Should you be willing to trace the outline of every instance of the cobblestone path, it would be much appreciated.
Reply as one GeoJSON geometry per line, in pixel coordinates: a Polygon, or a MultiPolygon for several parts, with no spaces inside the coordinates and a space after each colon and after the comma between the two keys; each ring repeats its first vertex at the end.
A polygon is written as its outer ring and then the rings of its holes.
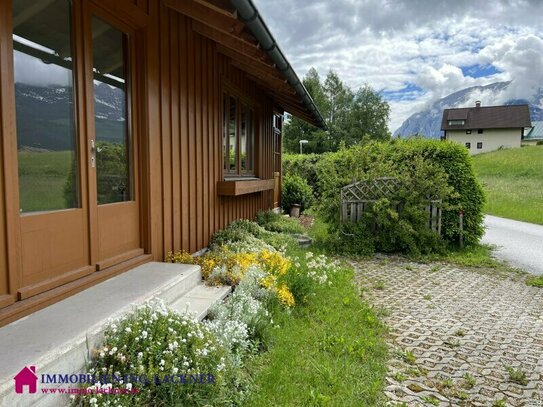
{"type": "Polygon", "coordinates": [[[391,355],[385,392],[391,406],[543,406],[543,289],[525,286],[523,275],[512,273],[498,273],[492,270],[470,269],[439,263],[419,264],[393,258],[383,258],[352,263],[357,271],[356,277],[367,299],[379,309],[390,330],[391,355]]]}

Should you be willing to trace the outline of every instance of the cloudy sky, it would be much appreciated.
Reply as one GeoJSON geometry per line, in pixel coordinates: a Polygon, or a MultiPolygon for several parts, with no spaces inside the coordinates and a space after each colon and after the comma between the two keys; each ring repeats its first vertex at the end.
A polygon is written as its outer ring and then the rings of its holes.
{"type": "Polygon", "coordinates": [[[300,78],[313,66],[324,77],[330,68],[335,70],[348,85],[355,89],[367,83],[382,94],[390,103],[392,110],[389,126],[391,131],[395,131],[408,116],[429,106],[432,102],[453,92],[473,85],[484,85],[498,81],[513,80],[514,86],[509,87],[507,95],[495,95],[482,102],[497,104],[514,97],[529,98],[543,85],[543,0],[267,0],[255,0],[256,5],[300,78]]]}

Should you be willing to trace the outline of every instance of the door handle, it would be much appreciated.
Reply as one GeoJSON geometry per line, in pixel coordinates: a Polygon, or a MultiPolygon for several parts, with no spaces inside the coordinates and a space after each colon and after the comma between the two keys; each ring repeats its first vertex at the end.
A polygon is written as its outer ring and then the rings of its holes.
{"type": "Polygon", "coordinates": [[[95,166],[96,156],[96,152],[95,141],[93,138],[90,142],[91,146],[90,145],[91,161],[91,167],[94,168],[95,166]]]}

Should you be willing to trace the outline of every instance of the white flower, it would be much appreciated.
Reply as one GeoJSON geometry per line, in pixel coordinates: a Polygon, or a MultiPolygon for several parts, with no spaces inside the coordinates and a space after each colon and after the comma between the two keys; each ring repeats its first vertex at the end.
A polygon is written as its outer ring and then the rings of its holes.
{"type": "Polygon", "coordinates": [[[127,383],[125,387],[126,387],[126,389],[130,391],[131,389],[132,391],[132,383],[128,382],[130,383],[127,383]]]}
{"type": "Polygon", "coordinates": [[[137,355],[138,360],[139,359],[143,358],[143,352],[139,352],[137,355]]]}
{"type": "Polygon", "coordinates": [[[165,362],[164,358],[163,360],[162,358],[159,364],[160,366],[164,366],[165,362]]]}
{"type": "Polygon", "coordinates": [[[144,330],[144,331],[141,332],[141,336],[143,339],[147,338],[148,334],[148,332],[144,330]]]}
{"type": "Polygon", "coordinates": [[[89,402],[91,404],[95,404],[97,403],[97,399],[94,397],[90,399],[89,402]]]}
{"type": "Polygon", "coordinates": [[[172,370],[173,374],[177,374],[179,370],[177,367],[174,367],[172,370]]]}
{"type": "Polygon", "coordinates": [[[126,327],[125,330],[126,333],[131,333],[132,331],[130,327],[126,327]]]}

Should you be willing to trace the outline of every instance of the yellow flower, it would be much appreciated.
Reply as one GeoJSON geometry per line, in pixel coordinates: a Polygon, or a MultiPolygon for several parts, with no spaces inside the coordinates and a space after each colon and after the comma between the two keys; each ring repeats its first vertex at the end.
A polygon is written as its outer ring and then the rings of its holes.
{"type": "Polygon", "coordinates": [[[179,251],[175,253],[171,252],[172,251],[168,252],[166,259],[167,262],[183,264],[195,264],[195,260],[192,256],[191,254],[184,250],[183,251],[179,251]]]}
{"type": "Polygon", "coordinates": [[[276,288],[276,294],[278,298],[282,304],[288,307],[291,307],[295,305],[295,301],[293,295],[289,289],[286,285],[283,284],[276,288]]]}

